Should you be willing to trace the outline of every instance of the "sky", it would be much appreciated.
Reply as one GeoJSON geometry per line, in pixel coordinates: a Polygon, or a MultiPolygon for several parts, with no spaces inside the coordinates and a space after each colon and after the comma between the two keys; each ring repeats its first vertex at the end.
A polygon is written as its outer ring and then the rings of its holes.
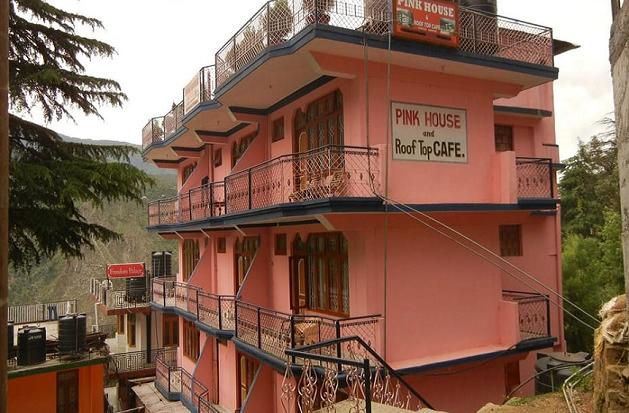
{"type": "MultiPolygon", "coordinates": [[[[108,42],[118,50],[113,59],[95,59],[85,63],[88,74],[116,79],[129,98],[122,109],[105,107],[101,109],[103,120],[93,116],[87,117],[74,111],[76,122],[65,120],[52,122],[46,126],[66,135],[89,139],[109,139],[141,144],[141,129],[151,117],[163,115],[169,110],[172,104],[180,101],[183,87],[202,66],[213,64],[215,52],[264,4],[264,0],[245,0],[220,2],[216,0],[110,0],[106,2],[94,0],[49,0],[58,7],[101,19],[106,29],[80,33],[108,42]]],[[[586,140],[602,128],[596,122],[613,111],[613,99],[608,52],[611,18],[610,1],[574,0],[498,0],[498,14],[551,27],[556,38],[578,44],[580,48],[557,57],[555,64],[560,69],[559,80],[555,82],[555,107],[557,140],[562,160],[576,152],[578,138],[586,140]]],[[[42,120],[34,110],[30,118],[42,124],[42,120]]]]}

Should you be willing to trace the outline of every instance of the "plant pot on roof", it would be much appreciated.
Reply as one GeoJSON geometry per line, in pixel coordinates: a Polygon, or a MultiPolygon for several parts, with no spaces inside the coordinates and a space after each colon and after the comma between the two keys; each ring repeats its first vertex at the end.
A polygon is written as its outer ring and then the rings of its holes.
{"type": "Polygon", "coordinates": [[[322,24],[329,24],[330,20],[330,16],[329,13],[335,3],[335,0],[303,0],[303,7],[307,24],[319,23],[322,24]]]}
{"type": "Polygon", "coordinates": [[[292,32],[293,26],[293,13],[288,3],[288,0],[277,0],[268,8],[268,12],[264,19],[264,29],[268,36],[269,41],[269,45],[274,45],[283,43],[292,32]]]}

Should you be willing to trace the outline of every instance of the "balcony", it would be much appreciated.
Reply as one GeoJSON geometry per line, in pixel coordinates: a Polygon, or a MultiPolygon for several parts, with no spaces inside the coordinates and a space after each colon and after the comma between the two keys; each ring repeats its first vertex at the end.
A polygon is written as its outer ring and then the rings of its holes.
{"type": "Polygon", "coordinates": [[[181,367],[177,367],[175,352],[166,351],[159,354],[156,360],[156,374],[155,385],[162,395],[171,401],[180,400],[192,413],[197,413],[201,411],[201,404],[203,401],[205,405],[209,405],[209,398],[208,389],[187,371],[181,367]]]}
{"type": "Polygon", "coordinates": [[[227,176],[224,181],[215,182],[205,186],[192,189],[175,197],[150,202],[148,206],[148,226],[154,226],[179,224],[283,204],[338,197],[365,198],[374,197],[372,190],[379,188],[379,173],[378,150],[373,148],[342,146],[327,146],[306,152],[284,155],[238,173],[227,176]]]}
{"type": "Polygon", "coordinates": [[[193,318],[202,325],[219,335],[231,335],[235,327],[235,297],[227,295],[217,295],[204,292],[199,288],[186,283],[177,282],[173,280],[154,279],[153,284],[153,303],[165,308],[178,309],[180,313],[185,314],[190,318],[193,318]]]}
{"type": "Polygon", "coordinates": [[[517,196],[519,201],[534,200],[541,200],[554,199],[555,195],[554,183],[555,179],[554,175],[555,171],[552,160],[544,158],[531,158],[517,157],[516,162],[517,188],[517,196]]]}
{"type": "Polygon", "coordinates": [[[91,278],[90,283],[90,293],[96,298],[96,302],[106,307],[108,315],[117,314],[123,312],[145,312],[149,311],[148,296],[145,286],[141,288],[137,288],[129,286],[125,289],[113,289],[110,285],[109,281],[91,278]]]}
{"type": "Polygon", "coordinates": [[[161,356],[164,352],[173,352],[171,349],[160,348],[158,349],[146,350],[131,352],[112,354],[109,356],[108,371],[109,376],[117,376],[133,374],[146,371],[147,375],[152,375],[152,372],[155,368],[156,359],[161,356]]]}
{"type": "Polygon", "coordinates": [[[520,338],[522,341],[547,338],[551,337],[550,306],[549,297],[541,294],[512,291],[503,291],[503,299],[517,303],[520,338]]]}
{"type": "Polygon", "coordinates": [[[214,97],[213,92],[215,88],[215,73],[214,66],[208,66],[202,68],[191,80],[183,90],[183,97],[179,104],[175,105],[166,115],[153,118],[145,125],[142,131],[142,146],[144,151],[151,146],[162,142],[170,138],[182,127],[184,117],[189,114],[200,104],[206,102],[211,101],[214,97]]]}
{"type": "MultiPolygon", "coordinates": [[[[235,338],[251,347],[262,351],[280,360],[285,360],[285,351],[298,347],[318,343],[343,337],[358,336],[377,352],[381,352],[381,324],[381,315],[375,315],[338,319],[315,315],[288,314],[237,301],[236,306],[236,323],[235,338]]],[[[339,356],[344,356],[347,349],[338,347],[339,356]]]]}
{"type": "Polygon", "coordinates": [[[8,307],[8,316],[7,320],[12,321],[15,325],[20,324],[39,323],[58,320],[61,317],[71,313],[76,313],[76,299],[64,301],[45,303],[18,305],[8,307]]]}
{"type": "MultiPolygon", "coordinates": [[[[390,0],[331,0],[327,1],[303,0],[291,0],[287,2],[272,0],[266,3],[215,53],[214,66],[203,68],[184,89],[182,102],[166,115],[151,119],[143,130],[143,149],[147,151],[152,145],[165,141],[176,133],[182,125],[182,119],[188,116],[197,104],[215,99],[215,90],[223,87],[236,75],[252,64],[266,52],[288,46],[309,28],[322,26],[340,32],[354,31],[362,37],[363,33],[384,39],[390,31],[391,12],[389,8],[390,0]]],[[[553,67],[553,32],[550,28],[506,17],[482,13],[461,7],[459,29],[460,45],[458,50],[445,50],[449,58],[488,57],[493,61],[516,62],[547,68],[553,67]]],[[[322,74],[313,74],[307,81],[312,81],[322,74]]],[[[227,105],[245,105],[237,100],[227,105]]],[[[291,88],[296,89],[302,86],[295,84],[291,88]]],[[[462,73],[470,73],[464,69],[462,73]]],[[[432,50],[428,55],[433,56],[432,50]]]]}

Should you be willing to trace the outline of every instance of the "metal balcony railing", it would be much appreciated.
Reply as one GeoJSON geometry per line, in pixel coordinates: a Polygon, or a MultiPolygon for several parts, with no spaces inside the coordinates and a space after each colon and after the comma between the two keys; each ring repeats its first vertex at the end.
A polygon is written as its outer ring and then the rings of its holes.
{"type": "Polygon", "coordinates": [[[149,300],[148,290],[144,287],[133,288],[122,290],[113,290],[109,281],[92,278],[90,281],[90,293],[96,298],[97,302],[106,306],[108,310],[114,310],[140,308],[147,307],[149,300]]]}
{"type": "Polygon", "coordinates": [[[520,338],[522,340],[551,337],[550,309],[550,304],[549,297],[545,295],[534,293],[511,291],[503,291],[503,299],[510,301],[515,301],[518,305],[519,318],[520,338]]]}
{"type": "Polygon", "coordinates": [[[8,320],[14,322],[14,324],[23,324],[45,322],[58,320],[59,318],[68,314],[76,312],[76,299],[47,303],[16,305],[8,307],[8,320]]]}
{"type": "MultiPolygon", "coordinates": [[[[287,42],[312,24],[324,24],[340,28],[354,30],[371,35],[386,35],[390,32],[391,22],[390,0],[271,0],[264,4],[215,54],[215,66],[204,67],[184,88],[181,115],[187,115],[198,103],[214,99],[214,90],[222,85],[236,73],[252,62],[267,49],[287,42]]],[[[459,30],[461,52],[547,66],[554,66],[553,47],[553,33],[551,28],[501,16],[484,13],[461,7],[459,30]]],[[[164,141],[173,133],[172,128],[165,126],[167,115],[151,119],[143,130],[143,146],[145,150],[155,143],[164,141]]],[[[175,121],[175,130],[182,126],[175,121]]]]}
{"type": "Polygon", "coordinates": [[[379,189],[379,177],[378,150],[373,148],[345,146],[326,146],[306,152],[284,155],[243,171],[227,176],[224,181],[216,182],[181,193],[177,196],[150,202],[148,206],[148,226],[183,223],[280,204],[336,197],[374,197],[372,189],[379,189]]]}
{"type": "Polygon", "coordinates": [[[208,389],[191,374],[183,368],[176,365],[176,359],[165,360],[161,352],[156,359],[156,375],[155,384],[157,389],[168,398],[175,399],[179,398],[183,402],[190,408],[197,412],[201,411],[201,405],[202,401],[209,403],[209,394],[208,389]]]}
{"type": "MultiPolygon", "coordinates": [[[[235,337],[241,341],[283,360],[287,349],[303,346],[348,336],[359,336],[379,352],[381,337],[381,315],[374,315],[337,319],[315,315],[300,315],[283,313],[243,302],[236,301],[236,322],[235,337]]],[[[346,349],[339,348],[340,355],[343,355],[346,349]]]]}
{"type": "MultiPolygon", "coordinates": [[[[250,63],[266,49],[287,42],[307,27],[315,23],[364,32],[371,35],[385,35],[390,32],[391,12],[390,0],[271,0],[256,12],[233,37],[228,40],[215,55],[218,88],[225,83],[229,78],[250,63]]],[[[481,55],[496,57],[547,66],[553,66],[552,29],[518,20],[462,8],[460,14],[460,51],[481,55]]]]}
{"type": "Polygon", "coordinates": [[[173,349],[165,348],[158,348],[160,349],[145,350],[132,352],[112,354],[110,356],[108,366],[108,371],[110,375],[116,375],[120,374],[154,369],[156,366],[156,359],[166,352],[171,352],[168,354],[176,354],[173,349]]]}
{"type": "Polygon", "coordinates": [[[543,158],[532,158],[518,157],[516,160],[516,169],[518,188],[517,193],[518,199],[553,199],[555,196],[554,181],[555,183],[555,170],[551,159],[543,158]]]}
{"type": "Polygon", "coordinates": [[[175,277],[164,277],[162,278],[154,278],[152,285],[152,302],[165,307],[175,307],[175,277]]]}

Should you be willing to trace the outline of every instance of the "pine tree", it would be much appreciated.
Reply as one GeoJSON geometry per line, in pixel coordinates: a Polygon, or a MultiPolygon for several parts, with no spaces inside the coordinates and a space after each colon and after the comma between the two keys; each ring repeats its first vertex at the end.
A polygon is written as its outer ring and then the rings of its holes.
{"type": "Polygon", "coordinates": [[[100,208],[110,201],[127,200],[140,202],[143,193],[152,180],[144,173],[129,164],[129,157],[138,150],[130,146],[96,146],[63,141],[57,133],[43,126],[27,121],[19,116],[36,108],[41,111],[46,122],[66,118],[73,119],[71,111],[77,109],[86,114],[100,117],[99,107],[104,104],[119,106],[127,99],[116,81],[87,75],[80,59],[113,56],[115,49],[106,43],[76,34],[77,27],[85,26],[92,29],[104,27],[99,20],[59,9],[43,0],[11,0],[9,13],[10,117],[10,157],[9,254],[12,265],[17,268],[26,268],[57,252],[74,257],[82,257],[82,247],[92,247],[95,240],[106,242],[119,238],[119,234],[96,223],[89,222],[81,215],[80,206],[86,202],[100,208]]]}

